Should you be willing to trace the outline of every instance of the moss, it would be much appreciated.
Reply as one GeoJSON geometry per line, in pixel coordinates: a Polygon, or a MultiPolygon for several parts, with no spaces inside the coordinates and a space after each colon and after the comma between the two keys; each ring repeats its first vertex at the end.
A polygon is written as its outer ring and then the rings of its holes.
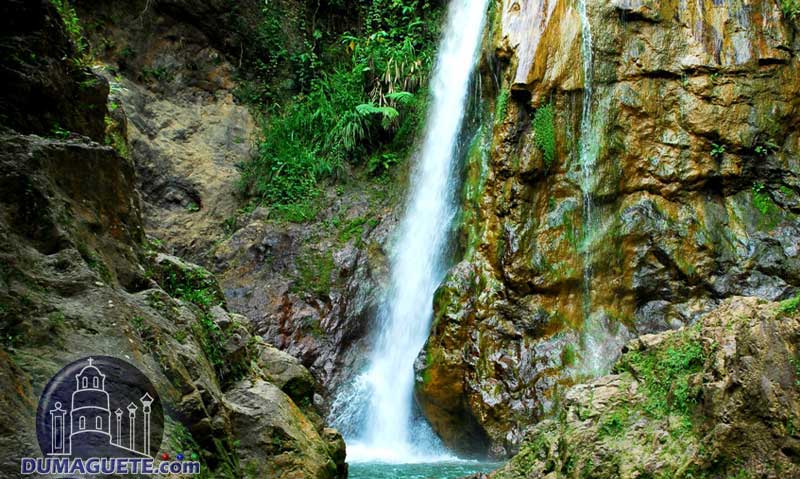
{"type": "Polygon", "coordinates": [[[663,418],[672,414],[688,416],[697,399],[698,392],[690,384],[690,377],[701,371],[705,360],[705,356],[702,346],[697,339],[697,332],[694,328],[688,332],[677,334],[666,340],[668,344],[653,351],[633,351],[622,357],[616,368],[617,370],[630,371],[642,384],[647,397],[643,407],[645,412],[653,418],[663,418]]]}
{"type": "Polygon", "coordinates": [[[107,265],[99,255],[93,251],[91,251],[85,244],[79,244],[77,248],[80,254],[89,268],[96,272],[106,284],[113,284],[114,277],[107,265]]]}
{"type": "Polygon", "coordinates": [[[782,301],[779,306],[780,312],[784,313],[789,314],[797,312],[798,308],[800,305],[800,293],[792,298],[782,301]]]}
{"type": "Polygon", "coordinates": [[[628,409],[621,407],[614,411],[603,419],[599,428],[598,431],[601,437],[606,436],[619,436],[627,426],[629,421],[628,409]]]}
{"type": "Polygon", "coordinates": [[[484,196],[488,171],[488,150],[486,146],[489,141],[487,134],[488,128],[481,127],[476,133],[470,144],[466,159],[466,172],[462,196],[462,217],[460,223],[462,227],[464,259],[468,260],[473,257],[480,243],[485,226],[480,222],[481,202],[484,196]]]}
{"type": "Polygon", "coordinates": [[[561,363],[562,367],[569,367],[574,365],[577,358],[577,354],[574,345],[569,344],[564,347],[561,353],[561,363]]]}
{"type": "Polygon", "coordinates": [[[752,187],[752,194],[753,206],[760,211],[762,215],[768,215],[775,207],[775,206],[763,183],[754,183],[752,187]]]}
{"type": "Polygon", "coordinates": [[[291,287],[291,291],[297,293],[312,293],[322,297],[329,296],[332,285],[331,277],[335,266],[331,252],[320,252],[308,249],[296,259],[297,270],[294,283],[291,287]]]}
{"type": "Polygon", "coordinates": [[[340,227],[337,237],[340,243],[346,243],[355,238],[356,240],[356,246],[360,247],[363,244],[362,237],[366,228],[373,228],[377,225],[377,221],[373,219],[368,219],[364,217],[356,217],[340,227]]]}
{"type": "Polygon", "coordinates": [[[510,97],[510,92],[507,88],[503,88],[498,94],[495,104],[495,122],[498,123],[503,121],[507,113],[508,104],[510,97]]]}
{"type": "Polygon", "coordinates": [[[565,210],[562,215],[562,223],[564,227],[564,231],[565,237],[567,241],[572,247],[577,249],[579,241],[578,239],[577,230],[574,223],[573,218],[574,215],[573,210],[565,210]]]}

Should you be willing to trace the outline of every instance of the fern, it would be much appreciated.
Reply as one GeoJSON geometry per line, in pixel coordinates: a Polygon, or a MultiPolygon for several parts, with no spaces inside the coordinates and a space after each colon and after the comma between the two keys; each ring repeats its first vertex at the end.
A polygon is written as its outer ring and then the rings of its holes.
{"type": "Polygon", "coordinates": [[[382,118],[381,124],[384,129],[387,130],[391,127],[392,123],[399,117],[399,111],[390,106],[378,106],[371,102],[369,103],[361,104],[356,107],[356,111],[361,115],[365,117],[376,114],[380,114],[382,118]]]}
{"type": "Polygon", "coordinates": [[[396,92],[390,93],[386,95],[386,99],[390,100],[402,105],[409,105],[413,102],[414,96],[413,94],[405,91],[396,92]]]}
{"type": "Polygon", "coordinates": [[[543,153],[545,163],[548,168],[554,161],[556,149],[554,123],[554,111],[552,103],[548,104],[536,110],[533,122],[535,137],[535,141],[537,146],[543,153]]]}

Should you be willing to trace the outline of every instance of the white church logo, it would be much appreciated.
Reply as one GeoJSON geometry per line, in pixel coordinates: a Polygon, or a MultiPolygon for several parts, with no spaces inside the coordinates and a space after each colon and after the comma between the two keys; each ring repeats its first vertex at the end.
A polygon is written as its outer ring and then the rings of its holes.
{"type": "Polygon", "coordinates": [[[79,360],[66,367],[50,381],[42,395],[37,416],[37,434],[42,451],[46,456],[151,458],[157,455],[163,433],[163,413],[158,396],[149,380],[136,368],[127,362],[111,357],[103,356],[79,360]]]}

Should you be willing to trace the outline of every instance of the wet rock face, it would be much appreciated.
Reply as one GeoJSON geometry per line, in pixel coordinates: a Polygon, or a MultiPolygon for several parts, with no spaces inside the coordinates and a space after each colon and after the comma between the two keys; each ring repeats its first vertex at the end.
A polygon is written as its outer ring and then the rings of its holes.
{"type": "Polygon", "coordinates": [[[646,336],[631,342],[615,368],[615,374],[601,377],[568,390],[554,418],[540,422],[530,432],[519,454],[490,477],[501,479],[540,477],[553,478],[590,476],[600,478],[668,477],[729,477],[745,473],[750,477],[793,477],[800,473],[797,462],[798,432],[794,425],[800,410],[800,394],[796,364],[800,331],[797,312],[788,312],[785,306],[756,299],[736,297],[725,301],[716,309],[686,329],[646,336]]]}
{"type": "Polygon", "coordinates": [[[585,140],[595,160],[587,175],[581,167],[580,141],[584,93],[581,19],[573,2],[502,2],[495,3],[493,32],[487,44],[484,71],[499,63],[506,103],[480,133],[482,148],[469,156],[465,199],[464,258],[441,287],[435,307],[435,325],[418,369],[418,399],[442,437],[459,437],[459,418],[472,417],[489,437],[493,454],[513,454],[528,425],[536,422],[560,396],[559,391],[598,365],[608,367],[630,336],[678,328],[695,320],[728,296],[744,295],[776,300],[792,296],[800,285],[798,176],[800,137],[793,126],[800,118],[797,30],[784,19],[777,2],[702,2],[684,5],[676,1],[621,1],[587,2],[593,41],[591,124],[585,140]],[[555,152],[548,162],[540,145],[548,129],[536,126],[537,111],[552,103],[555,152]],[[587,223],[583,191],[589,191],[592,221],[587,223]]]}
{"type": "Polygon", "coordinates": [[[355,185],[357,192],[348,192],[340,196],[326,193],[329,206],[319,213],[320,223],[312,226],[268,219],[268,211],[261,207],[240,220],[244,224],[214,250],[214,267],[220,274],[225,293],[232,308],[250,318],[257,332],[277,347],[298,358],[320,382],[324,393],[330,393],[348,377],[348,373],[362,365],[371,323],[377,311],[388,266],[384,247],[396,221],[396,212],[382,199],[371,201],[372,192],[355,185]],[[339,222],[339,232],[327,225],[334,221],[339,222]]]}

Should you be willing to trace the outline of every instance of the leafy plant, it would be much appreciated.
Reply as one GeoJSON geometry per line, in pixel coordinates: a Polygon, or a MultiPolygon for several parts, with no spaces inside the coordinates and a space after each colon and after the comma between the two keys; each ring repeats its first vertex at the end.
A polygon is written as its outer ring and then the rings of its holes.
{"type": "Polygon", "coordinates": [[[75,10],[70,4],[69,0],[50,0],[50,2],[56,9],[61,18],[66,31],[72,42],[75,48],[75,53],[73,60],[80,66],[84,66],[90,64],[92,58],[89,44],[84,35],[79,19],[75,10]]]}
{"type": "Polygon", "coordinates": [[[725,145],[714,143],[712,143],[712,148],[710,153],[712,157],[716,159],[720,157],[725,154],[726,150],[726,149],[725,145]]]}
{"type": "Polygon", "coordinates": [[[54,137],[60,139],[67,139],[71,136],[71,132],[63,128],[57,123],[52,126],[50,134],[54,137]]]}
{"type": "Polygon", "coordinates": [[[800,16],[800,0],[780,0],[781,7],[785,17],[791,20],[797,20],[800,16]]]}
{"type": "Polygon", "coordinates": [[[316,30],[307,41],[307,51],[297,56],[287,52],[279,21],[272,15],[275,5],[265,5],[265,18],[260,27],[261,44],[274,46],[267,57],[253,62],[257,81],[251,82],[247,98],[265,114],[257,155],[242,165],[241,189],[247,194],[274,207],[274,211],[291,213],[293,220],[304,221],[313,218],[321,181],[336,181],[343,176],[345,165],[366,166],[371,174],[382,174],[407,153],[424,118],[425,106],[424,83],[431,67],[438,26],[438,11],[421,0],[373,0],[367,4],[362,27],[357,33],[345,33],[331,45],[330,49],[344,49],[346,55],[331,58],[326,69],[320,59],[323,34],[316,30]],[[285,63],[297,66],[294,73],[298,93],[289,100],[272,102],[271,108],[263,108],[263,98],[272,97],[270,80],[285,63]]]}
{"type": "Polygon", "coordinates": [[[384,152],[382,153],[377,153],[370,157],[367,164],[367,171],[372,175],[377,175],[388,172],[392,166],[400,162],[400,158],[397,154],[389,152],[384,152]]]}
{"type": "Polygon", "coordinates": [[[752,189],[752,198],[754,207],[764,215],[771,213],[776,208],[771,198],[768,193],[764,184],[758,182],[753,184],[752,189]]]}
{"type": "Polygon", "coordinates": [[[542,151],[544,158],[544,162],[548,168],[554,161],[556,149],[554,121],[554,111],[552,103],[548,104],[536,110],[533,121],[533,126],[535,134],[535,140],[537,147],[542,151]]]}
{"type": "Polygon", "coordinates": [[[755,145],[754,150],[756,154],[760,156],[765,157],[774,152],[778,150],[779,148],[777,144],[771,140],[767,140],[762,143],[755,145]]]}
{"type": "Polygon", "coordinates": [[[781,302],[779,307],[781,312],[787,314],[796,312],[800,306],[800,294],[781,302]]]}

